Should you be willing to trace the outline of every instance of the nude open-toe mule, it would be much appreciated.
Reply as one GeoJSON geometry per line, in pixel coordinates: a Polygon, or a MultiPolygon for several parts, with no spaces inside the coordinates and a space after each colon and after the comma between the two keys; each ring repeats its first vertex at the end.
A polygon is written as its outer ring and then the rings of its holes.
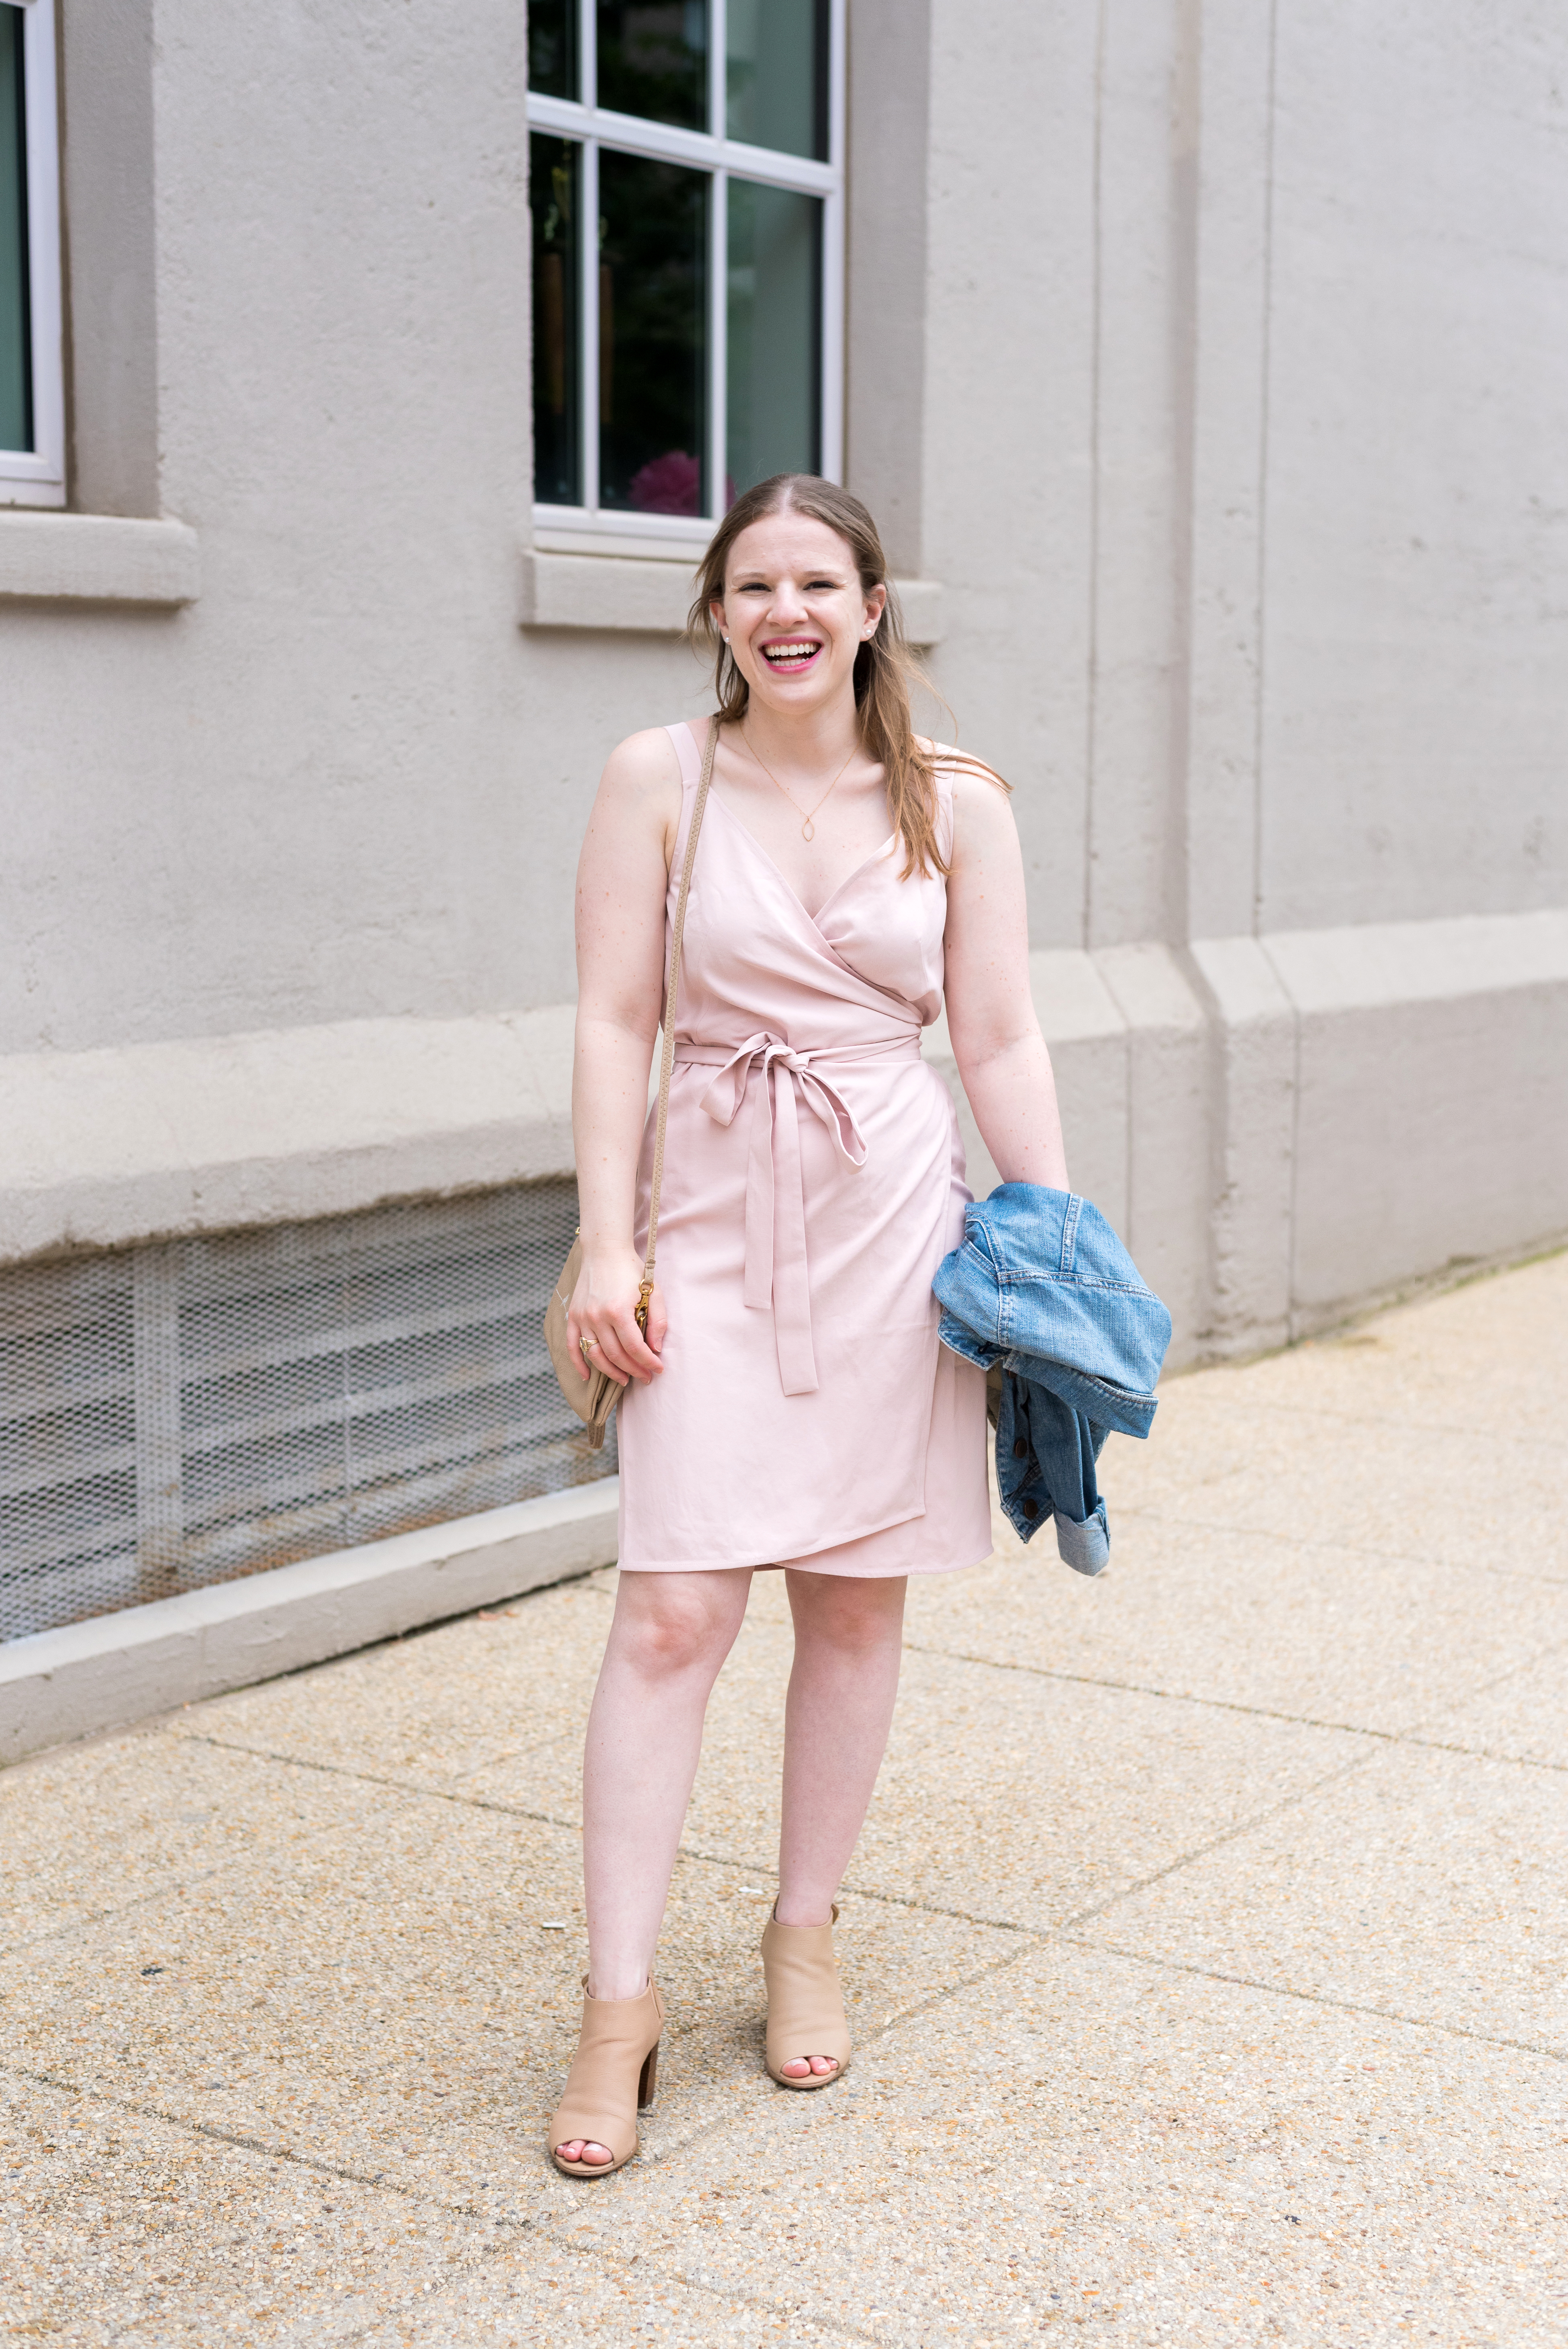
{"type": "Polygon", "coordinates": [[[850,2063],[851,2044],[833,1950],[832,1929],[840,1911],[834,1904],[830,1922],[816,1928],[781,1926],[771,1912],[762,1933],[761,1952],[768,1994],[766,2067],[771,2077],[788,2090],[816,2090],[841,2079],[850,2063]],[[816,2055],[836,2059],[837,2069],[830,2074],[789,2078],[780,2068],[785,2063],[816,2055]]]}
{"type": "Polygon", "coordinates": [[[636,2114],[654,2103],[659,2044],[665,2015],[662,2000],[652,1976],[640,1998],[613,2001],[590,1998],[585,1976],[581,2038],[562,2099],[551,2123],[547,2147],[557,2168],[565,2174],[586,2178],[608,2176],[630,2160],[639,2149],[636,2114]],[[605,2146],[613,2157],[607,2164],[563,2160],[555,2148],[579,2138],[605,2146]]]}

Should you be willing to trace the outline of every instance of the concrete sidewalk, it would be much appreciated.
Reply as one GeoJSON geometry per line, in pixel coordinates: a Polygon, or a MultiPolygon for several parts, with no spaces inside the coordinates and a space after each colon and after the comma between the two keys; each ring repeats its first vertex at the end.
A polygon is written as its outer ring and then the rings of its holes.
{"type": "Polygon", "coordinates": [[[846,1896],[841,1951],[858,2042],[854,2070],[824,2095],[789,2096],[762,2075],[756,1942],[771,1893],[781,1694],[790,1646],[779,1588],[765,1577],[718,1692],[660,1959],[672,2022],[643,2160],[599,2186],[560,2179],[540,2144],[573,2037],[583,1945],[575,1820],[579,1741],[614,1581],[602,1576],[11,1770],[0,1782],[5,1902],[0,2073],[8,2176],[0,2339],[130,2344],[609,2342],[988,2344],[1084,2323],[1124,2343],[1484,2344],[1559,2349],[1568,2337],[1565,1943],[1568,1258],[1557,1257],[1387,1315],[1338,1340],[1172,1381],[1147,1447],[1113,1439],[1105,1463],[1116,1553],[1099,1583],[1007,1539],[987,1568],[915,1587],[894,1742],[846,1896]]]}

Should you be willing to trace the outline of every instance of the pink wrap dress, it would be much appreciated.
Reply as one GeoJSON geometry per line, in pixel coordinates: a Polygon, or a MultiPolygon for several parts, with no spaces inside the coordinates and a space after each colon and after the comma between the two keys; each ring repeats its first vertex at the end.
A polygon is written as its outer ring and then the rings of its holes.
{"type": "MultiPolygon", "coordinates": [[[[669,1316],[662,1377],[627,1389],[619,1406],[621,1569],[669,1570],[788,1565],[857,1578],[936,1572],[977,1563],[991,1554],[984,1375],[939,1344],[933,1273],[961,1237],[968,1192],[957,1120],[944,1083],[921,1058],[920,1034],[942,1009],[946,886],[940,874],[901,880],[902,842],[884,843],[812,917],[743,820],[711,789],[699,837],[686,921],[655,1268],[669,1316]]],[[[665,904],[672,926],[701,761],[689,729],[668,728],[681,764],[684,803],[665,904]]],[[[645,1246],[655,1130],[650,1112],[639,1171],[637,1246],[645,1246]]],[[[951,850],[951,780],[939,771],[940,839],[951,850]]]]}

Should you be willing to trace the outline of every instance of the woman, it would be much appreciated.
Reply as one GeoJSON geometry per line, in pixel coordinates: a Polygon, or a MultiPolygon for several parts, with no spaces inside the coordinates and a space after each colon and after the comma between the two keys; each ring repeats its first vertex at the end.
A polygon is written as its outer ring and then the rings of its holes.
{"type": "Polygon", "coordinates": [[[605,2175],[636,2151],[636,2108],[650,2100],[663,2010],[650,1972],[714,1680],[739,1630],[756,1568],[784,1569],[796,1636],[788,1694],[778,1900],[763,1937],[769,2074],[786,2089],[817,2090],[841,2075],[851,2053],[831,1947],[834,1898],[869,1806],[896,1697],[906,1576],[970,1566],[990,1554],[984,1375],[938,1345],[932,1275],[963,1234],[964,1157],[952,1102],[918,1046],[946,999],[952,1047],[982,1134],[1005,1179],[1067,1187],[1051,1069],[1030,1000],[1023,865],[1005,786],[985,768],[913,736],[904,649],[873,523],[858,499],[814,476],[779,476],[743,494],[714,534],[692,619],[717,653],[717,719],[632,735],[608,761],[582,853],[577,903],[580,985],[573,1102],[583,1263],[567,1323],[573,1346],[621,1383],[622,1523],[617,1604],[589,1723],[584,1773],[585,1883],[590,1955],[581,2044],[548,2140],[557,2166],[575,2176],[605,2175]],[[676,897],[709,723],[719,727],[686,918],[655,1287],[644,1338],[636,1319],[652,1159],[647,1084],[676,897]]]}

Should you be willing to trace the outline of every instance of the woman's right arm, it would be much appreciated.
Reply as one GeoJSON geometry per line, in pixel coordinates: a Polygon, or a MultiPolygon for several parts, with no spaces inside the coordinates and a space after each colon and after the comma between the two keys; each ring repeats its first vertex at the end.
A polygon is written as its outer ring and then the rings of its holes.
{"type": "Polygon", "coordinates": [[[645,1343],[634,1319],[643,1268],[633,1240],[636,1169],[646,1111],[652,1048],[663,1010],[665,892],[681,805],[680,767],[668,734],[662,728],[629,737],[612,754],[599,786],[579,863],[575,914],[579,989],[573,1066],[573,1120],[584,1263],[568,1317],[569,1338],[580,1360],[583,1339],[596,1340],[592,1359],[624,1384],[630,1376],[645,1382],[657,1373],[666,1318],[658,1290],[654,1291],[645,1343]]]}

